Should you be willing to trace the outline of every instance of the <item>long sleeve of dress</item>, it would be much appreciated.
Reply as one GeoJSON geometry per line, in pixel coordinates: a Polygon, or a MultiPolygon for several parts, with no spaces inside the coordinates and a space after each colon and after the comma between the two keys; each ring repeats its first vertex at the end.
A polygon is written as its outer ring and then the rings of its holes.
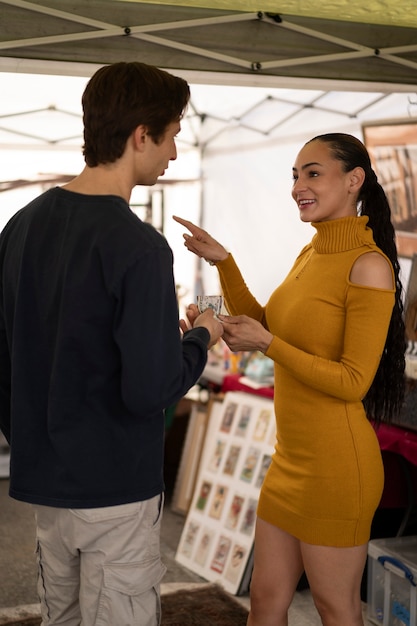
{"type": "Polygon", "coordinates": [[[231,253],[225,260],[217,263],[216,266],[218,270],[222,289],[225,300],[227,310],[232,315],[246,315],[260,322],[266,327],[265,310],[259,303],[249,290],[237,265],[232,255],[231,253]]]}

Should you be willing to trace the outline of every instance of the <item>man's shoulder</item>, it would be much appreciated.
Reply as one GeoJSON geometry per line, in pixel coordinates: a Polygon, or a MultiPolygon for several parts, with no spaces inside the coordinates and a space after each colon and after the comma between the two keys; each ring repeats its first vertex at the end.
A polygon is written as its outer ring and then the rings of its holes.
{"type": "Polygon", "coordinates": [[[55,190],[50,189],[35,198],[22,208],[18,209],[10,218],[5,225],[1,232],[1,238],[3,239],[9,235],[23,223],[30,218],[32,214],[40,209],[45,203],[46,196],[51,196],[55,190]]]}
{"type": "Polygon", "coordinates": [[[137,247],[139,242],[141,246],[153,248],[156,247],[166,247],[168,244],[163,234],[156,229],[153,225],[142,220],[126,205],[123,209],[113,212],[109,211],[107,217],[111,232],[113,236],[119,233],[119,237],[127,246],[129,242],[137,247]]]}

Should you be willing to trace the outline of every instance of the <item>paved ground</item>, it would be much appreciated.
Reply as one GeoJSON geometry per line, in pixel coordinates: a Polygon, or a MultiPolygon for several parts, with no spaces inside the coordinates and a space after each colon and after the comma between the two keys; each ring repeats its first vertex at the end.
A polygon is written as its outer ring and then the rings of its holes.
{"type": "Polygon", "coordinates": [[[37,602],[36,583],[36,564],[34,552],[34,520],[31,506],[25,503],[16,501],[8,496],[8,489],[9,483],[8,479],[0,479],[0,518],[1,538],[0,561],[0,607],[14,606],[21,604],[29,604],[37,602]]]}

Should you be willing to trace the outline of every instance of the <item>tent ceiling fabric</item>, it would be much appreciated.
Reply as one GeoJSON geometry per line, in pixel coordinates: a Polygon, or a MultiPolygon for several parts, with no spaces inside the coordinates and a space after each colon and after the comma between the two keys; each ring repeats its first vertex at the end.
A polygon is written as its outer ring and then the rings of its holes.
{"type": "MultiPolygon", "coordinates": [[[[279,86],[293,80],[312,79],[334,81],[364,81],[378,89],[383,85],[416,87],[417,79],[417,11],[415,0],[399,0],[369,1],[358,14],[359,2],[331,2],[334,17],[313,17],[301,14],[299,7],[307,3],[283,1],[282,5],[295,13],[274,13],[245,10],[254,2],[185,2],[174,4],[113,0],[0,0],[0,57],[8,59],[31,59],[77,63],[103,64],[121,61],[138,60],[174,71],[212,72],[246,80],[249,85],[263,79],[279,86]],[[407,25],[400,25],[399,15],[406,13],[405,5],[409,5],[407,25]],[[376,24],[383,10],[388,24],[376,24]],[[215,7],[232,6],[244,9],[240,11],[215,7]],[[349,22],[346,12],[351,7],[349,19],[358,20],[349,22]],[[373,7],[380,7],[379,13],[373,13],[373,7]],[[364,21],[366,11],[370,22],[364,21]]],[[[263,2],[268,6],[276,5],[272,2],[263,2]]]]}
{"type": "MultiPolygon", "coordinates": [[[[361,0],[338,0],[331,2],[319,3],[307,2],[303,0],[279,0],[279,11],[284,14],[329,19],[337,19],[345,21],[350,21],[401,26],[417,26],[417,6],[414,0],[401,0],[401,3],[396,0],[369,0],[365,3],[361,0]]],[[[267,12],[277,12],[277,0],[262,0],[262,2],[251,0],[177,0],[176,5],[250,12],[259,10],[259,8],[267,12]]],[[[156,4],[172,4],[172,0],[157,0],[156,4]]],[[[142,2],[152,2],[152,0],[142,0],[142,2]]],[[[132,2],[138,2],[138,0],[126,0],[132,2]]]]}

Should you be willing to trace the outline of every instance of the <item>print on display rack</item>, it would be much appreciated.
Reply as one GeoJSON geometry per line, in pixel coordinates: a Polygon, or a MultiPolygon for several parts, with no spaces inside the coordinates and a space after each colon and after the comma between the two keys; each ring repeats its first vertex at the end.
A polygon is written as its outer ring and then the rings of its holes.
{"type": "Polygon", "coordinates": [[[417,125],[414,117],[408,119],[397,119],[374,122],[367,122],[362,125],[362,130],[364,141],[372,161],[373,168],[387,196],[391,209],[391,215],[396,234],[396,244],[399,256],[411,258],[417,253],[417,149],[417,125]]]}
{"type": "Polygon", "coordinates": [[[228,591],[237,595],[246,592],[252,566],[256,511],[260,488],[271,461],[275,440],[275,425],[272,400],[241,392],[230,392],[225,395],[223,402],[210,419],[204,443],[204,450],[194,492],[176,555],[176,560],[209,581],[217,581],[228,591]]]}

